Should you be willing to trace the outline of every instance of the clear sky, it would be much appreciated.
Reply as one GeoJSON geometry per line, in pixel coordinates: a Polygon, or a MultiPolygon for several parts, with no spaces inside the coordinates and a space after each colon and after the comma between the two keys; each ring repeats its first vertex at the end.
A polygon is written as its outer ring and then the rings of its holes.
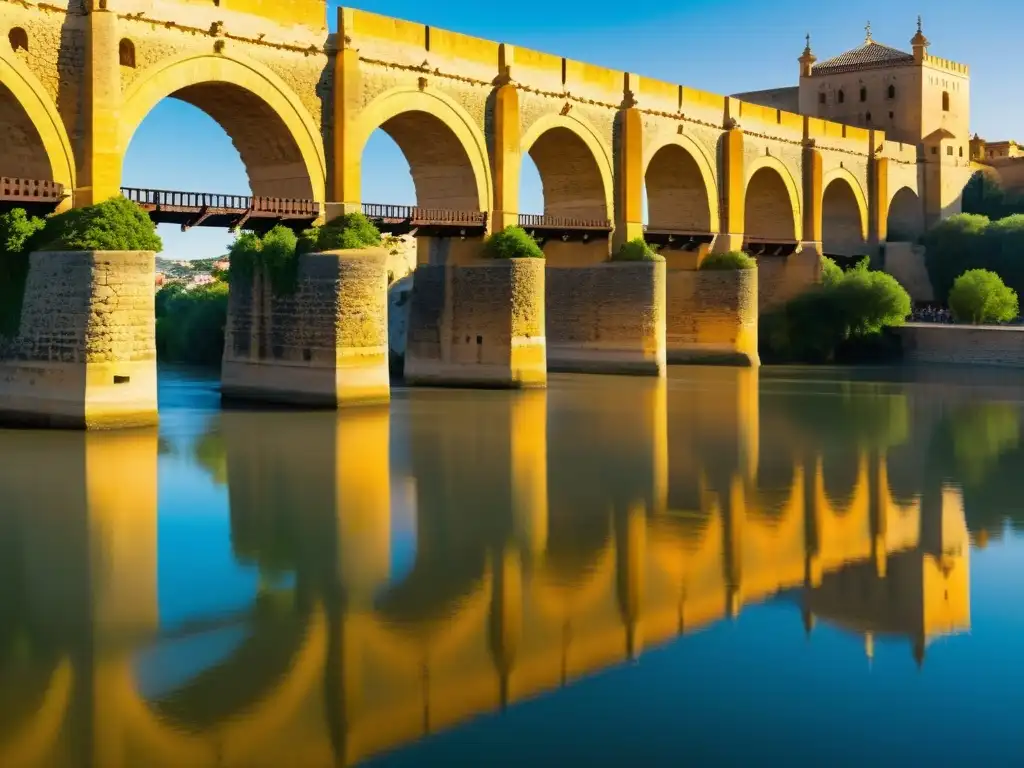
{"type": "MultiPolygon", "coordinates": [[[[805,34],[811,33],[814,52],[821,60],[863,43],[865,22],[870,21],[874,40],[909,52],[918,13],[924,15],[924,32],[931,42],[930,52],[971,66],[972,131],[990,139],[1023,138],[1024,101],[1010,74],[1024,70],[1024,45],[1019,35],[1024,23],[1024,7],[1005,0],[980,0],[972,4],[895,0],[864,0],[856,3],[785,0],[736,0],[732,2],[614,2],[604,0],[519,0],[506,6],[470,0],[449,0],[428,4],[415,0],[360,0],[360,8],[499,41],[503,41],[723,94],[796,84],[805,34]]],[[[141,125],[127,153],[124,168],[124,185],[177,190],[247,194],[249,190],[244,168],[227,135],[204,113],[170,98],[159,104],[141,125]]],[[[363,159],[363,201],[412,204],[416,202],[407,163],[391,139],[378,130],[367,145],[363,159]]],[[[223,254],[232,237],[222,230],[200,228],[183,234],[177,226],[161,226],[166,257],[201,258],[223,254]]],[[[529,158],[524,159],[521,212],[542,212],[540,179],[529,158]]],[[[334,29],[336,3],[332,1],[328,24],[334,29]]]]}

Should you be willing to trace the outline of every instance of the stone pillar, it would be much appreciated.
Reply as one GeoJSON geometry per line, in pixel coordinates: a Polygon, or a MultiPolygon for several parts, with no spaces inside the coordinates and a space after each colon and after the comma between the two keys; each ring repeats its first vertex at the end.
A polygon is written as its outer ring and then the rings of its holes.
{"type": "Polygon", "coordinates": [[[362,91],[358,52],[345,38],[352,29],[352,8],[338,8],[337,48],[332,59],[334,91],[331,107],[333,111],[333,133],[328,151],[328,202],[326,208],[326,219],[330,220],[346,212],[361,210],[361,163],[362,147],[357,145],[355,118],[359,108],[362,91]]]}
{"type": "Polygon", "coordinates": [[[263,273],[257,272],[250,283],[232,282],[226,330],[222,375],[222,393],[224,397],[332,408],[389,401],[390,380],[388,363],[386,251],[379,249],[311,253],[299,257],[297,287],[289,294],[278,293],[263,273]]]}
{"type": "Polygon", "coordinates": [[[758,269],[741,270],[670,270],[667,275],[669,301],[666,325],[666,354],[668,363],[732,365],[744,367],[758,367],[758,269]]]}
{"type": "Polygon", "coordinates": [[[481,260],[472,263],[418,266],[413,284],[404,374],[410,384],[449,385],[513,388],[546,386],[547,374],[544,326],[544,299],[545,265],[542,259],[481,260]]]}
{"type": "Polygon", "coordinates": [[[664,376],[666,371],[665,330],[666,268],[664,260],[649,262],[609,262],[573,268],[555,268],[547,270],[548,342],[548,366],[550,370],[583,373],[613,373],[664,376]]]}
{"type": "Polygon", "coordinates": [[[823,208],[823,191],[822,184],[823,178],[821,153],[813,146],[804,146],[803,155],[803,188],[804,198],[803,237],[802,250],[813,249],[820,253],[822,252],[823,208]]]}
{"type": "Polygon", "coordinates": [[[744,170],[744,146],[743,131],[737,127],[732,127],[722,137],[722,148],[721,201],[720,232],[715,241],[713,249],[717,252],[724,252],[742,249],[745,225],[745,196],[746,188],[744,170]]]}
{"type": "Polygon", "coordinates": [[[23,297],[19,331],[16,337],[0,343],[0,421],[34,426],[79,429],[133,427],[157,424],[157,411],[154,285],[155,265],[153,252],[41,252],[31,254],[23,297]]]}
{"type": "Polygon", "coordinates": [[[880,157],[874,157],[870,164],[869,215],[869,239],[872,244],[878,246],[884,244],[887,238],[888,196],[888,158],[880,157]]]}
{"type": "MultiPolygon", "coordinates": [[[[643,201],[644,179],[643,154],[643,116],[634,105],[620,111],[618,118],[617,168],[615,212],[616,220],[612,247],[613,251],[626,242],[643,236],[643,201]]],[[[630,80],[639,78],[626,74],[626,99],[632,99],[630,80]]]]}
{"type": "MultiPolygon", "coordinates": [[[[497,88],[494,95],[493,119],[494,133],[492,156],[494,187],[493,213],[490,222],[493,231],[500,231],[506,227],[518,225],[519,186],[522,158],[518,89],[509,82],[497,88]]],[[[505,75],[510,77],[513,55],[512,46],[503,44],[499,47],[500,67],[505,75]]]]}
{"type": "Polygon", "coordinates": [[[99,3],[93,3],[94,9],[90,10],[87,17],[86,63],[81,108],[82,138],[78,157],[77,188],[74,192],[73,202],[76,207],[92,205],[120,194],[123,149],[120,145],[119,113],[121,101],[121,81],[119,61],[119,39],[117,14],[113,10],[99,9],[99,3]]]}

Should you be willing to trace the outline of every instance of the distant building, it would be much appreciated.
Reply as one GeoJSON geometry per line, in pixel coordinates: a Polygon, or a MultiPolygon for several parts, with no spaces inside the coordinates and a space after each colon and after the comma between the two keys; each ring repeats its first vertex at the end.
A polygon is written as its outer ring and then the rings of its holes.
{"type": "Polygon", "coordinates": [[[209,274],[199,274],[192,277],[188,284],[191,287],[207,285],[215,282],[215,278],[209,274]]]}
{"type": "Polygon", "coordinates": [[[158,272],[155,276],[155,286],[158,288],[162,287],[166,281],[166,276],[162,273],[158,272]]]}
{"type": "Polygon", "coordinates": [[[215,270],[223,272],[229,270],[230,263],[227,259],[223,259],[214,263],[213,267],[215,270]]]}

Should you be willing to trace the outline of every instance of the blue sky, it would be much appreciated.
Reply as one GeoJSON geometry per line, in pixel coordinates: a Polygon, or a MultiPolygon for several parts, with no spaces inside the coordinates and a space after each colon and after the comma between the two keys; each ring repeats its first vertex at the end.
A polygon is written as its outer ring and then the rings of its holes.
{"type": "MultiPolygon", "coordinates": [[[[433,4],[403,0],[362,0],[357,7],[482,37],[512,43],[723,94],[795,84],[805,34],[810,32],[815,53],[822,59],[861,44],[868,19],[875,40],[907,51],[916,27],[916,15],[922,12],[932,54],[970,64],[972,80],[972,131],[991,139],[1021,137],[1024,101],[1004,86],[1008,73],[1024,70],[1024,47],[1018,41],[1024,8],[1005,0],[983,0],[970,6],[893,0],[850,3],[744,0],[733,2],[619,3],[606,0],[520,0],[506,7],[469,0],[449,0],[433,4]],[[968,16],[978,22],[968,27],[968,16]]],[[[125,157],[123,184],[128,186],[242,194],[250,192],[244,168],[227,135],[201,111],[172,99],[160,103],[141,125],[125,157]]],[[[407,204],[415,202],[408,166],[396,145],[379,130],[369,141],[363,157],[363,201],[407,204]]],[[[200,228],[183,234],[175,226],[162,226],[166,257],[201,258],[223,254],[232,237],[222,230],[200,228]]],[[[528,157],[524,162],[520,211],[542,212],[541,180],[528,157]]],[[[332,2],[329,23],[334,28],[336,3],[332,2]]]]}

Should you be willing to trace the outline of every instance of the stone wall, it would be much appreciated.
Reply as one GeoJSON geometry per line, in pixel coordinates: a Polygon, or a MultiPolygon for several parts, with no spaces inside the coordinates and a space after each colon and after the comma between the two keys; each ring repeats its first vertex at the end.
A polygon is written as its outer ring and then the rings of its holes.
{"type": "Polygon", "coordinates": [[[717,364],[758,367],[758,269],[743,270],[670,270],[667,274],[666,348],[668,363],[717,364]]]}
{"type": "Polygon", "coordinates": [[[156,424],[156,367],[154,285],[155,261],[152,252],[41,252],[31,254],[18,336],[5,348],[0,368],[0,415],[5,421],[71,428],[105,428],[156,424]]]}
{"type": "Polygon", "coordinates": [[[389,401],[386,251],[380,250],[357,250],[304,255],[299,258],[297,286],[293,293],[277,292],[263,273],[258,271],[251,283],[231,283],[222,375],[222,393],[227,397],[326,407],[389,401]]]}
{"type": "Polygon", "coordinates": [[[921,323],[906,325],[899,329],[903,344],[904,358],[909,362],[996,366],[1012,368],[1024,368],[1024,327],[986,326],[955,326],[921,323]]]}
{"type": "Polygon", "coordinates": [[[415,272],[409,319],[405,363],[405,378],[409,383],[470,385],[500,387],[546,386],[546,372],[544,322],[544,261],[540,259],[512,259],[450,265],[420,265],[415,272]]]}
{"type": "Polygon", "coordinates": [[[787,257],[762,257],[758,259],[759,309],[762,313],[777,307],[821,281],[822,260],[821,255],[813,249],[807,248],[787,257]]]}
{"type": "Polygon", "coordinates": [[[891,275],[903,286],[914,302],[931,302],[935,300],[934,293],[926,267],[924,247],[907,242],[890,242],[885,244],[884,253],[884,271],[891,275]]]}
{"type": "Polygon", "coordinates": [[[551,370],[599,373],[625,373],[665,375],[665,261],[652,262],[611,262],[585,267],[554,267],[547,270],[546,281],[548,365],[551,370]]]}

